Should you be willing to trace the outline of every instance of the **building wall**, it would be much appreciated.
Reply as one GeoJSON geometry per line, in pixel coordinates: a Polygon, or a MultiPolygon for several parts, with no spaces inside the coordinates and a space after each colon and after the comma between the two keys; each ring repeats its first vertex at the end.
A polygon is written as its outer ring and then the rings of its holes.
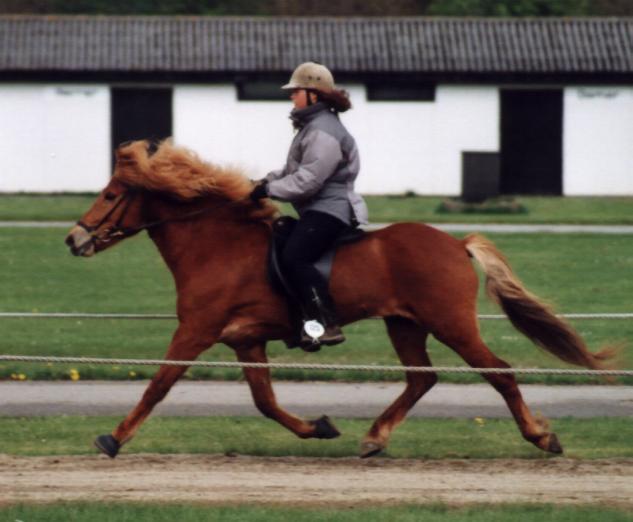
{"type": "MultiPolygon", "coordinates": [[[[499,151],[499,94],[496,86],[438,86],[433,102],[368,102],[363,85],[344,85],[350,92],[355,108],[340,117],[357,139],[361,153],[362,171],[356,187],[361,193],[370,194],[415,192],[421,194],[459,195],[461,191],[461,152],[466,151],[499,151]]],[[[107,85],[19,84],[0,84],[0,192],[98,191],[110,177],[110,93],[107,85]]],[[[204,159],[242,166],[250,177],[257,178],[282,165],[293,134],[288,117],[290,102],[272,102],[238,101],[234,85],[181,85],[174,87],[174,134],[176,141],[197,151],[204,159]]],[[[564,195],[633,195],[633,86],[620,87],[566,87],[564,97],[563,162],[564,195]]]]}
{"type": "Polygon", "coordinates": [[[563,189],[565,195],[633,195],[633,87],[567,87],[564,94],[563,167],[563,189]]]}
{"type": "MultiPolygon", "coordinates": [[[[361,172],[356,189],[365,194],[401,193],[411,191],[421,194],[445,194],[456,195],[461,192],[461,151],[497,151],[499,146],[498,127],[498,90],[493,87],[438,86],[435,102],[368,102],[362,85],[345,85],[355,106],[350,112],[341,115],[342,120],[357,140],[361,156],[361,172]]],[[[238,101],[233,85],[213,86],[177,86],[174,91],[174,134],[176,142],[196,150],[203,158],[219,163],[230,163],[242,166],[251,177],[259,178],[271,170],[282,166],[293,134],[288,115],[291,108],[291,102],[260,102],[238,101]]]]}
{"type": "Polygon", "coordinates": [[[101,189],[107,182],[110,172],[110,106],[109,87],[101,85],[15,85],[0,85],[0,191],[13,192],[21,191],[44,192],[69,191],[95,191],[101,189]]]}
{"type": "Polygon", "coordinates": [[[254,102],[246,101],[238,102],[235,87],[231,85],[199,86],[175,86],[173,96],[173,133],[176,143],[195,150],[203,159],[220,164],[230,164],[244,168],[246,174],[253,178],[258,178],[283,164],[288,145],[293,135],[288,115],[288,103],[280,102],[254,102]]]}

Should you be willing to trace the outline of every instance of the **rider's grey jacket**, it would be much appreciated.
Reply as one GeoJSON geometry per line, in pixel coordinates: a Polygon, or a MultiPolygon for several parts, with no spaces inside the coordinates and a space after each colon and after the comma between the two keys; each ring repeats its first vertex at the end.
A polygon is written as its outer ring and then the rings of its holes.
{"type": "Polygon", "coordinates": [[[310,210],[323,212],[334,216],[349,224],[354,223],[367,224],[367,208],[361,196],[354,191],[354,182],[358,174],[360,166],[358,150],[354,139],[344,127],[337,116],[324,103],[320,102],[303,109],[292,111],[291,117],[299,129],[291,145],[285,167],[270,173],[266,176],[268,195],[278,200],[291,202],[300,215],[310,210]]]}

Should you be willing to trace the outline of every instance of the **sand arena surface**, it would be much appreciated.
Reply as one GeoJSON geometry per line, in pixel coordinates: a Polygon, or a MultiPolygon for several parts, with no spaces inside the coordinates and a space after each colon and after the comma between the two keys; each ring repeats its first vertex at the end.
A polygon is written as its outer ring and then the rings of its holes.
{"type": "Polygon", "coordinates": [[[18,457],[0,454],[0,504],[24,503],[47,503],[59,501],[111,501],[190,502],[210,504],[350,505],[444,502],[449,504],[496,503],[518,502],[525,503],[595,504],[633,508],[633,459],[586,460],[580,461],[562,458],[531,460],[505,459],[483,460],[414,460],[341,458],[333,459],[283,457],[279,458],[141,454],[120,456],[114,460],[101,456],[18,457]]]}

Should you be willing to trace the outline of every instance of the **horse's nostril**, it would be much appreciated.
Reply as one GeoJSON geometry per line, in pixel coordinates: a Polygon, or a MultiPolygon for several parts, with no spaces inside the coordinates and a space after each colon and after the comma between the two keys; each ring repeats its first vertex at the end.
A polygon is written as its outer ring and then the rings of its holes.
{"type": "Polygon", "coordinates": [[[74,239],[72,235],[68,235],[65,240],[65,244],[70,247],[74,246],[74,239]]]}

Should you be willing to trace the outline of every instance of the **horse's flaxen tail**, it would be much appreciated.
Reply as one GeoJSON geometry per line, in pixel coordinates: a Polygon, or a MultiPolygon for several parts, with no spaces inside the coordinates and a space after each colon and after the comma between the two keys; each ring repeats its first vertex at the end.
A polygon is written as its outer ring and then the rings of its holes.
{"type": "Polygon", "coordinates": [[[597,353],[590,352],[581,337],[569,325],[554,314],[549,307],[528,291],[513,272],[505,257],[492,242],[477,233],[466,237],[463,242],[466,249],[481,265],[486,276],[486,294],[499,305],[515,327],[537,345],[566,362],[592,369],[602,369],[607,367],[607,362],[616,355],[617,349],[608,347],[597,353]]]}

